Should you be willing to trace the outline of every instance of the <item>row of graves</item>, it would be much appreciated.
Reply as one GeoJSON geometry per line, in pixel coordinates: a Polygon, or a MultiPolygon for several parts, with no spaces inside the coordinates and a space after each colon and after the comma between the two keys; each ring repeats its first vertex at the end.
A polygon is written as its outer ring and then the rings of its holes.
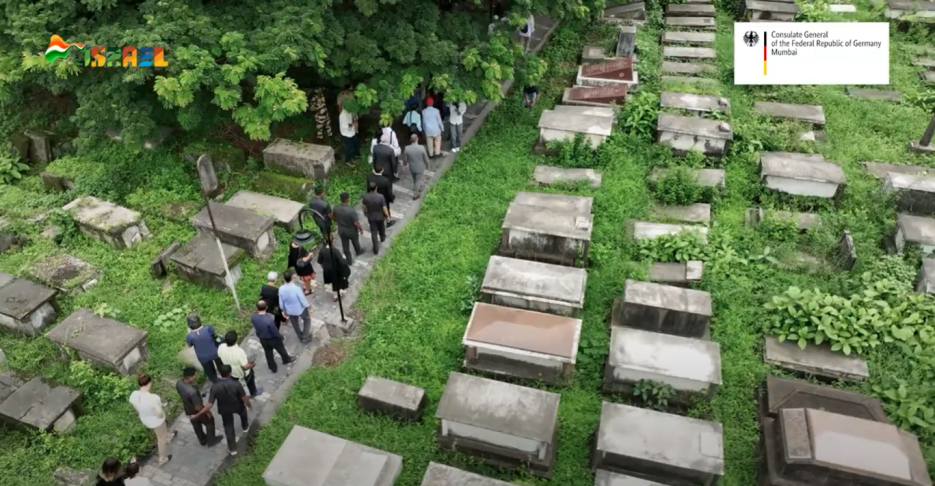
{"type": "Polygon", "coordinates": [[[673,3],[666,6],[665,15],[665,31],[660,35],[663,48],[662,79],[669,82],[688,84],[707,84],[718,83],[713,77],[716,70],[716,52],[714,45],[716,34],[715,7],[710,0],[695,3],[673,3]]]}

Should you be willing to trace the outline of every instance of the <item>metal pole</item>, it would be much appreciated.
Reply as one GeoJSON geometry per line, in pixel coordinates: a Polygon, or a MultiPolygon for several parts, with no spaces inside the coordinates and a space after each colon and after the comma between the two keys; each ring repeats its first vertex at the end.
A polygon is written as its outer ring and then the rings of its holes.
{"type": "MultiPolygon", "coordinates": [[[[339,263],[336,257],[335,248],[332,235],[330,230],[326,236],[324,229],[316,222],[316,226],[318,226],[322,236],[322,240],[326,242],[330,246],[331,252],[331,260],[334,271],[339,271],[339,263]]],[[[340,288],[337,292],[337,300],[342,323],[346,323],[346,319],[343,307],[343,301],[341,296],[341,292],[340,288]]],[[[313,213],[324,221],[328,220],[320,213],[310,208],[304,209],[313,213]]],[[[340,273],[337,278],[341,278],[340,273]]]]}
{"type": "Polygon", "coordinates": [[[202,194],[204,198],[209,217],[215,237],[219,252],[225,271],[225,278],[227,285],[231,292],[235,302],[238,312],[242,309],[241,308],[235,287],[222,245],[220,238],[210,206],[210,201],[204,191],[202,194]]]}
{"type": "Polygon", "coordinates": [[[933,114],[933,117],[930,121],[919,143],[921,147],[925,147],[929,146],[933,137],[933,134],[935,134],[935,114],[933,114]]]}

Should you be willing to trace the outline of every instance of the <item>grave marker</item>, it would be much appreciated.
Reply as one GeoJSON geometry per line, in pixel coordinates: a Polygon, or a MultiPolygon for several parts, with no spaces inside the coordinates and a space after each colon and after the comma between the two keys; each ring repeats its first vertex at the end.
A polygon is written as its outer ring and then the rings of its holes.
{"type": "Polygon", "coordinates": [[[614,103],[620,105],[622,105],[627,96],[628,88],[627,84],[618,86],[594,87],[577,86],[571,88],[568,97],[570,101],[581,101],[593,103],[608,104],[614,103]]]}
{"type": "Polygon", "coordinates": [[[587,273],[584,269],[519,259],[491,256],[480,291],[482,301],[497,305],[570,317],[577,317],[583,308],[587,278],[587,273]]]}
{"type": "Polygon", "coordinates": [[[583,64],[601,62],[606,58],[605,51],[604,47],[596,46],[584,46],[581,58],[583,64]]]}
{"type": "Polygon", "coordinates": [[[415,421],[419,419],[426,404],[425,389],[375,376],[369,376],[358,393],[358,406],[362,409],[370,411],[383,413],[402,420],[415,421]]]}
{"type": "Polygon", "coordinates": [[[623,296],[615,299],[612,311],[612,326],[622,326],[692,338],[702,339],[709,335],[709,329],[712,312],[711,296],[707,292],[627,279],[623,296]]]}
{"type": "Polygon", "coordinates": [[[621,58],[630,58],[634,55],[636,47],[636,33],[637,31],[635,26],[620,26],[617,37],[616,52],[616,57],[621,58]]]}
{"type": "Polygon", "coordinates": [[[304,143],[281,139],[277,139],[264,150],[263,156],[266,166],[297,175],[315,179],[325,179],[332,169],[335,163],[334,150],[331,146],[304,143]]]}
{"type": "Polygon", "coordinates": [[[147,332],[116,320],[99,316],[89,309],[79,308],[46,334],[47,338],[61,347],[74,350],[82,360],[90,361],[93,365],[125,375],[131,375],[148,356],[148,351],[146,346],[147,332]]]}
{"type": "Polygon", "coordinates": [[[935,219],[924,217],[902,214],[898,214],[896,229],[893,238],[893,245],[895,252],[899,253],[904,251],[908,245],[918,245],[924,255],[929,255],[935,252],[935,219]]]}
{"type": "Polygon", "coordinates": [[[709,156],[721,156],[725,154],[729,143],[733,138],[733,133],[729,123],[722,121],[660,113],[657,124],[657,136],[660,144],[669,145],[676,155],[683,156],[691,151],[697,151],[709,156]]]}
{"type": "Polygon", "coordinates": [[[755,102],[754,107],[754,111],[759,114],[768,116],[779,119],[801,122],[811,124],[816,128],[824,127],[825,119],[822,106],[766,102],[755,102]]]}
{"type": "Polygon", "coordinates": [[[856,248],[853,239],[848,231],[844,230],[842,233],[842,237],[839,246],[839,251],[843,268],[848,271],[852,270],[857,260],[856,248]]]}
{"type": "Polygon", "coordinates": [[[502,233],[499,254],[506,257],[519,258],[572,266],[583,266],[587,264],[587,256],[591,237],[593,217],[591,213],[594,198],[586,197],[520,192],[510,205],[502,225],[502,233]]]}
{"type": "Polygon", "coordinates": [[[830,412],[883,423],[889,423],[880,399],[861,394],[827,386],[815,385],[805,381],[782,378],[770,375],[766,377],[759,400],[759,409],[760,420],[777,417],[781,410],[787,408],[808,408],[824,410],[830,412]]]}
{"type": "Polygon", "coordinates": [[[808,344],[805,349],[801,349],[796,342],[787,341],[781,342],[775,336],[768,336],[765,341],[764,354],[764,362],[791,371],[808,375],[813,375],[822,379],[830,380],[863,381],[869,377],[869,369],[865,361],[855,356],[832,351],[829,346],[823,345],[808,344]]]}
{"type": "Polygon", "coordinates": [[[693,283],[700,283],[703,271],[703,261],[687,261],[689,262],[670,263],[656,262],[651,265],[648,274],[648,278],[651,282],[674,286],[687,287],[693,283]]]}
{"type": "Polygon", "coordinates": [[[211,157],[206,154],[202,154],[197,160],[196,164],[203,194],[210,198],[214,198],[223,192],[223,188],[218,180],[211,157]]]}
{"type": "Polygon", "coordinates": [[[897,194],[896,204],[897,210],[906,213],[925,216],[935,215],[935,176],[930,176],[926,174],[911,174],[889,173],[884,180],[883,192],[897,194]]]}
{"type": "Polygon", "coordinates": [[[781,152],[761,152],[760,157],[761,169],[761,178],[769,189],[794,195],[827,198],[837,198],[843,190],[846,183],[846,179],[843,169],[838,165],[828,161],[820,154],[812,154],[781,152]]]}
{"type": "Polygon", "coordinates": [[[629,81],[633,81],[633,63],[632,58],[628,58],[613,59],[600,63],[583,65],[580,72],[582,77],[601,79],[629,81]]]}
{"type": "Polygon", "coordinates": [[[917,274],[915,292],[932,294],[935,293],[935,259],[929,258],[922,258],[922,264],[917,274]]]}
{"type": "Polygon", "coordinates": [[[476,474],[433,462],[430,462],[422,481],[421,486],[515,486],[515,485],[476,474]]]}
{"type": "Polygon", "coordinates": [[[35,336],[49,325],[55,321],[59,309],[55,299],[57,292],[50,288],[35,283],[27,279],[19,278],[0,271],[0,324],[10,330],[31,336],[35,336]]]}
{"type": "Polygon", "coordinates": [[[48,384],[38,377],[25,382],[11,371],[0,372],[0,420],[17,429],[37,429],[44,431],[67,432],[74,424],[80,409],[81,391],[63,386],[55,386],[48,384]]]}

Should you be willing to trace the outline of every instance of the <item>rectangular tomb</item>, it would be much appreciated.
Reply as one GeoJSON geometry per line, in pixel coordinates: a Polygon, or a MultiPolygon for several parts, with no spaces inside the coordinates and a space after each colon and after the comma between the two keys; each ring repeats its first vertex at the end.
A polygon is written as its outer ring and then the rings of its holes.
{"type": "Polygon", "coordinates": [[[402,469],[402,460],[400,456],[300,426],[295,425],[267,467],[262,476],[266,486],[392,486],[402,469]]]}
{"type": "Polygon", "coordinates": [[[466,349],[465,369],[524,379],[540,380],[553,384],[562,384],[570,377],[575,364],[582,321],[577,319],[477,302],[474,307],[462,342],[466,349]]]}
{"type": "Polygon", "coordinates": [[[666,224],[662,223],[653,223],[637,221],[632,223],[632,234],[634,239],[638,241],[654,239],[664,235],[673,235],[685,232],[695,232],[702,243],[707,243],[707,238],[708,228],[699,226],[666,224]]]}
{"type": "Polygon", "coordinates": [[[713,46],[717,34],[705,32],[693,32],[671,31],[667,31],[662,34],[662,43],[666,45],[686,45],[713,46]]]}
{"type": "Polygon", "coordinates": [[[595,479],[594,486],[666,486],[660,483],[636,477],[599,469],[595,473],[595,479]]]}
{"type": "Polygon", "coordinates": [[[85,196],[74,200],[63,207],[75,220],[82,233],[92,238],[106,243],[116,248],[130,248],[138,244],[143,239],[151,236],[140,213],[90,196],[85,196]]]}
{"type": "Polygon", "coordinates": [[[579,134],[583,135],[590,146],[595,149],[609,136],[612,130],[614,119],[603,116],[572,114],[558,112],[551,110],[543,110],[538,125],[540,135],[538,144],[547,144],[554,141],[572,141],[579,134]]]}
{"type": "Polygon", "coordinates": [[[653,215],[661,219],[679,222],[691,223],[707,225],[710,223],[710,204],[697,203],[685,206],[669,206],[657,204],[653,207],[653,215]]]}
{"type": "Polygon", "coordinates": [[[573,86],[564,90],[562,101],[562,105],[557,105],[553,108],[558,108],[558,106],[586,106],[611,108],[624,105],[629,89],[625,84],[620,86],[597,87],[583,86],[573,86]]]}
{"type": "Polygon", "coordinates": [[[616,115],[615,110],[611,107],[596,107],[555,105],[552,110],[557,113],[567,115],[573,115],[596,116],[609,118],[615,121],[616,119],[616,115]]]}
{"type": "Polygon", "coordinates": [[[19,278],[0,271],[0,324],[10,330],[31,336],[35,336],[56,320],[58,308],[55,298],[57,294],[56,290],[35,283],[27,279],[19,278]]]}
{"type": "Polygon", "coordinates": [[[464,374],[452,372],[435,414],[440,421],[437,438],[440,447],[475,456],[489,464],[513,469],[525,466],[533,475],[549,478],[554,464],[559,429],[558,414],[560,395],[540,390],[464,374]]]}
{"type": "MultiPolygon", "coordinates": [[[[210,201],[210,208],[222,242],[245,250],[250,256],[259,260],[264,260],[274,251],[276,242],[273,231],[273,226],[276,221],[273,217],[259,214],[251,210],[210,201]]],[[[210,237],[215,237],[207,206],[192,218],[192,222],[199,233],[210,237]]]]}
{"type": "Polygon", "coordinates": [[[636,20],[641,21],[646,20],[645,6],[645,2],[632,2],[621,5],[617,5],[606,8],[603,13],[603,18],[605,21],[612,20],[636,20]]]}
{"type": "Polygon", "coordinates": [[[728,99],[721,97],[709,95],[701,95],[689,93],[664,92],[660,94],[660,107],[665,108],[683,110],[695,113],[719,113],[730,114],[730,103],[728,99]]]}
{"type": "Polygon", "coordinates": [[[703,262],[699,261],[687,261],[689,262],[667,263],[659,262],[653,263],[650,267],[648,275],[649,281],[666,285],[685,287],[701,281],[703,270],[703,262]]]}
{"type": "Polygon", "coordinates": [[[708,17],[666,17],[665,22],[666,28],[676,28],[702,30],[708,30],[712,31],[716,30],[716,22],[714,18],[708,17]]]}
{"type": "Polygon", "coordinates": [[[921,18],[930,18],[935,17],[935,4],[928,1],[910,1],[890,0],[884,13],[885,17],[891,19],[896,19],[905,16],[913,16],[921,18]]]}
{"type": "Polygon", "coordinates": [[[607,57],[605,52],[605,48],[600,46],[589,46],[584,46],[582,53],[581,59],[582,63],[586,63],[601,62],[607,57]]]}
{"type": "Polygon", "coordinates": [[[764,381],[759,399],[759,412],[760,420],[771,418],[777,418],[782,409],[791,408],[807,408],[824,410],[828,412],[884,423],[889,423],[880,399],[861,394],[827,386],[816,385],[800,380],[787,379],[769,375],[764,381]]]}
{"type": "Polygon", "coordinates": [[[905,174],[935,174],[935,169],[927,167],[899,164],[895,164],[879,162],[864,162],[864,167],[871,175],[878,179],[885,179],[890,172],[905,174]]]}
{"type": "Polygon", "coordinates": [[[591,236],[593,217],[591,213],[593,198],[552,194],[526,193],[518,193],[508,209],[502,225],[502,234],[499,254],[503,256],[574,266],[583,266],[587,264],[587,257],[591,236]]]}
{"type": "Polygon", "coordinates": [[[635,57],[637,27],[634,25],[620,25],[618,27],[617,40],[615,48],[615,57],[622,58],[635,57]]]}
{"type": "Polygon", "coordinates": [[[11,371],[0,372],[0,419],[14,429],[66,432],[74,425],[81,408],[80,404],[81,392],[72,388],[50,385],[37,377],[25,382],[11,371]]]}
{"type": "Polygon", "coordinates": [[[659,143],[670,146],[675,154],[683,156],[690,151],[697,151],[709,156],[723,156],[726,152],[728,145],[733,139],[732,127],[726,122],[664,113],[660,113],[657,124],[657,138],[659,143]]]}
{"type": "Polygon", "coordinates": [[[584,269],[498,256],[491,256],[481,288],[481,296],[484,301],[497,305],[570,317],[577,317],[583,308],[587,278],[587,273],[584,269]]]}
{"type": "Polygon", "coordinates": [[[767,336],[764,350],[764,361],[768,364],[778,366],[787,370],[828,380],[862,381],[869,378],[869,369],[867,363],[856,356],[849,356],[842,353],[833,351],[827,345],[816,345],[809,343],[804,350],[799,347],[796,342],[789,341],[781,342],[775,336],[767,336]]]}
{"type": "Polygon", "coordinates": [[[575,85],[597,87],[627,86],[630,91],[636,90],[638,85],[638,74],[633,67],[634,61],[632,57],[625,57],[619,58],[608,59],[601,63],[597,64],[586,64],[579,67],[575,85]]]}
{"type": "Polygon", "coordinates": [[[804,232],[819,227],[821,223],[820,215],[811,213],[806,213],[779,211],[771,211],[767,212],[760,208],[747,208],[745,216],[746,224],[752,227],[756,227],[765,220],[768,219],[785,222],[789,222],[795,225],[797,229],[804,232]]]}
{"type": "Polygon", "coordinates": [[[99,367],[125,375],[131,374],[149,356],[146,345],[147,335],[145,331],[121,322],[96,315],[89,309],[79,308],[46,334],[47,338],[64,348],[68,348],[75,351],[81,359],[86,360],[99,367]]]}
{"type": "Polygon", "coordinates": [[[369,376],[358,393],[358,406],[362,409],[374,412],[384,413],[398,419],[404,420],[415,421],[419,419],[426,404],[426,397],[425,390],[421,388],[376,376],[369,376]]]}
{"type": "Polygon", "coordinates": [[[515,485],[476,474],[433,462],[430,462],[420,486],[515,486],[515,485]]]}
{"type": "MultiPolygon", "coordinates": [[[[192,283],[222,290],[228,289],[224,263],[221,259],[216,239],[205,235],[196,235],[169,258],[175,265],[176,273],[183,279],[192,283]]],[[[225,243],[221,243],[231,274],[231,278],[234,285],[241,279],[242,272],[240,264],[246,255],[243,249],[225,243]]]]}
{"type": "Polygon", "coordinates": [[[541,165],[537,165],[534,170],[533,179],[541,185],[570,184],[584,183],[591,187],[599,187],[601,184],[601,174],[591,169],[569,168],[556,167],[541,165]]]}
{"type": "Polygon", "coordinates": [[[918,245],[921,249],[922,253],[926,255],[932,254],[935,250],[935,219],[924,217],[902,214],[898,214],[896,230],[893,239],[894,249],[898,252],[902,252],[909,245],[918,245]]]}
{"type": "MultiPolygon", "coordinates": [[[[726,189],[725,184],[726,175],[724,170],[720,169],[692,169],[691,171],[694,176],[697,183],[704,187],[716,188],[723,193],[726,189]]],[[[670,169],[661,168],[655,167],[649,175],[649,181],[654,183],[659,181],[668,174],[670,169]]]]}
{"type": "Polygon", "coordinates": [[[592,470],[601,469],[656,480],[665,484],[715,485],[724,473],[723,432],[721,424],[619,404],[603,402],[601,416],[591,462],[592,470]]]}
{"type": "Polygon", "coordinates": [[[76,257],[65,254],[53,254],[40,259],[29,268],[28,273],[33,279],[65,293],[77,294],[86,291],[95,285],[101,276],[101,271],[96,267],[76,257]]]}
{"type": "Polygon", "coordinates": [[[243,190],[238,192],[225,203],[226,205],[249,210],[261,215],[273,217],[276,225],[292,232],[299,230],[299,214],[306,205],[302,203],[278,197],[243,190]]]}
{"type": "Polygon", "coordinates": [[[761,172],[761,178],[769,189],[794,195],[827,198],[835,198],[842,192],[846,183],[846,178],[841,166],[828,161],[820,154],[811,154],[780,152],[764,152],[760,154],[761,172]]]}
{"type": "Polygon", "coordinates": [[[920,174],[911,174],[889,173],[884,180],[883,190],[888,193],[897,193],[896,207],[898,211],[917,215],[928,216],[935,215],[935,176],[920,174]]]}
{"type": "Polygon", "coordinates": [[[754,111],[759,114],[769,116],[777,119],[795,121],[810,124],[817,128],[823,127],[825,123],[825,117],[822,106],[779,103],[769,102],[755,102],[754,107],[754,111]]]}
{"type": "Polygon", "coordinates": [[[623,298],[615,299],[612,312],[612,326],[622,326],[692,338],[704,338],[709,335],[709,329],[712,312],[711,296],[707,292],[627,279],[623,298]]]}
{"type": "Polygon", "coordinates": [[[715,9],[714,5],[706,4],[668,4],[666,7],[666,16],[679,17],[715,17],[715,9]]]}
{"type": "Polygon", "coordinates": [[[690,404],[693,396],[702,396],[709,400],[722,383],[720,349],[716,342],[676,336],[626,327],[612,326],[610,346],[604,375],[603,388],[605,392],[631,393],[635,384],[643,380],[669,384],[677,393],[676,402],[683,405],[690,404]]]}
{"type": "Polygon", "coordinates": [[[901,94],[897,91],[869,89],[851,88],[846,88],[846,91],[849,97],[857,99],[862,99],[899,102],[901,98],[901,94]]]}
{"type": "Polygon", "coordinates": [[[798,6],[794,3],[753,0],[745,0],[745,6],[746,16],[748,20],[779,22],[793,22],[799,10],[798,6]]]}
{"type": "Polygon", "coordinates": [[[317,179],[325,179],[335,164],[334,150],[331,146],[311,144],[282,139],[277,139],[263,150],[264,163],[267,167],[280,170],[292,174],[317,179]]]}

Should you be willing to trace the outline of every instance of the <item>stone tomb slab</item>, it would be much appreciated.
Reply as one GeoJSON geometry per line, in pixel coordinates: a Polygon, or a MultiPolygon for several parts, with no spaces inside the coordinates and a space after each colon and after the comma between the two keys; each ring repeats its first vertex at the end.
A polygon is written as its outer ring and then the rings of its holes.
{"type": "MultiPolygon", "coordinates": [[[[219,252],[216,238],[204,235],[196,235],[169,258],[175,265],[176,273],[183,279],[192,283],[222,290],[227,289],[226,271],[219,252]]],[[[234,285],[238,282],[242,275],[240,263],[246,257],[243,249],[222,242],[224,252],[234,285]]]]}
{"type": "Polygon", "coordinates": [[[702,224],[707,226],[710,222],[710,205],[701,203],[691,204],[693,205],[681,206],[669,206],[658,204],[654,205],[653,210],[654,216],[661,219],[688,223],[702,224]]]}
{"type": "Polygon", "coordinates": [[[491,256],[481,288],[481,297],[483,301],[497,305],[570,317],[579,316],[584,304],[587,274],[584,269],[498,256],[491,256]]]}
{"type": "Polygon", "coordinates": [[[820,154],[812,154],[781,152],[764,152],[760,154],[761,172],[761,178],[769,189],[794,195],[827,198],[836,198],[846,185],[846,179],[843,169],[838,165],[828,161],[820,154]]]}
{"type": "Polygon", "coordinates": [[[608,59],[599,64],[588,64],[580,66],[577,74],[575,84],[580,86],[595,87],[599,87],[626,86],[630,92],[637,89],[638,85],[638,73],[633,69],[634,58],[629,57],[627,58],[620,58],[608,59]]]}
{"type": "Polygon", "coordinates": [[[886,101],[892,101],[896,102],[900,101],[901,97],[900,93],[897,91],[893,91],[869,89],[851,88],[846,88],[846,91],[849,97],[859,99],[864,99],[886,101]]]}
{"type": "Polygon", "coordinates": [[[375,376],[369,376],[358,393],[358,405],[362,409],[374,412],[384,413],[398,419],[413,421],[419,420],[426,404],[426,398],[425,389],[375,376]]]}
{"type": "Polygon", "coordinates": [[[464,374],[452,372],[438,406],[436,416],[440,421],[437,438],[438,445],[443,448],[472,455],[490,464],[513,469],[525,466],[533,475],[550,478],[554,464],[559,429],[558,412],[560,398],[559,394],[464,374]]]}
{"type": "Polygon", "coordinates": [[[302,203],[278,197],[244,190],[238,192],[224,204],[231,206],[250,210],[258,214],[273,217],[276,225],[292,232],[299,230],[299,213],[306,206],[302,203]]]}
{"type": "Polygon", "coordinates": [[[707,292],[627,279],[625,283],[624,297],[615,299],[612,314],[612,326],[622,326],[685,337],[701,339],[708,335],[712,311],[711,295],[707,292]]]}
{"type": "Polygon", "coordinates": [[[745,216],[746,224],[754,228],[768,218],[780,221],[788,221],[795,225],[798,230],[803,232],[814,229],[820,226],[821,222],[819,214],[779,211],[771,211],[767,212],[760,208],[747,208],[745,216]]]}
{"type": "Polygon", "coordinates": [[[767,376],[763,384],[759,402],[760,408],[759,412],[761,420],[765,418],[777,418],[782,409],[789,408],[807,408],[823,410],[833,413],[884,423],[889,423],[880,399],[853,392],[827,386],[816,385],[803,381],[771,376],[767,376]]]}
{"type": "Polygon", "coordinates": [[[666,16],[679,17],[715,17],[715,8],[713,5],[703,4],[668,4],[666,7],[666,16]]]}
{"type": "MultiPolygon", "coordinates": [[[[259,214],[251,210],[215,202],[210,202],[211,211],[222,242],[243,249],[252,257],[259,260],[264,260],[274,251],[276,242],[273,232],[273,226],[276,221],[273,217],[259,214]]],[[[206,207],[192,218],[192,222],[199,234],[214,237],[211,221],[206,207]]]]}
{"type": "Polygon", "coordinates": [[[37,377],[24,383],[14,375],[9,374],[0,378],[0,419],[16,429],[28,429],[33,428],[45,431],[65,432],[74,425],[80,405],[81,391],[66,387],[49,385],[37,377]]]}
{"type": "Polygon", "coordinates": [[[793,3],[755,0],[746,0],[745,5],[746,15],[749,20],[770,21],[780,22],[781,21],[792,22],[799,10],[798,5],[793,3]]]}
{"type": "MultiPolygon", "coordinates": [[[[691,86],[707,85],[712,86],[716,85],[720,82],[716,79],[701,77],[675,76],[662,76],[661,78],[665,86],[678,85],[693,85],[691,86]]],[[[671,64],[680,64],[687,67],[690,63],[668,63],[671,64]]],[[[693,69],[699,65],[692,65],[693,69]]]]}
{"type": "MultiPolygon", "coordinates": [[[[565,105],[572,105],[602,107],[622,106],[625,102],[629,87],[625,85],[598,87],[580,86],[575,86],[564,90],[562,101],[565,105]]],[[[553,108],[556,108],[564,105],[558,105],[553,108]]]]}
{"type": "Polygon", "coordinates": [[[884,180],[883,188],[884,192],[897,194],[896,205],[898,211],[918,215],[928,216],[935,215],[935,175],[931,176],[924,174],[911,174],[889,173],[884,180]]]}
{"type": "Polygon", "coordinates": [[[926,167],[898,164],[894,164],[879,162],[864,162],[864,167],[873,177],[880,179],[885,179],[890,172],[906,174],[923,174],[930,173],[935,174],[935,169],[926,167]]]}
{"type": "Polygon", "coordinates": [[[604,20],[646,20],[645,6],[645,2],[634,2],[610,7],[604,9],[603,16],[604,20]]]}
{"type": "Polygon", "coordinates": [[[635,25],[628,26],[618,26],[617,40],[615,52],[615,57],[620,58],[633,58],[635,63],[636,37],[637,29],[635,25]]]}
{"type": "Polygon", "coordinates": [[[594,486],[665,486],[663,484],[627,475],[626,475],[600,469],[595,472],[595,481],[594,486]]]}
{"type": "Polygon", "coordinates": [[[605,48],[600,46],[584,46],[581,58],[582,63],[590,63],[601,62],[607,57],[606,55],[605,48]]]}
{"type": "Polygon", "coordinates": [[[716,22],[714,18],[708,17],[665,17],[665,24],[666,28],[677,28],[703,30],[708,30],[712,31],[716,30],[716,22]]]}
{"type": "MultiPolygon", "coordinates": [[[[662,72],[666,74],[693,76],[700,76],[708,74],[713,74],[716,70],[714,66],[710,64],[681,62],[663,61],[662,66],[662,72]]],[[[663,78],[678,78],[681,76],[663,76],[663,78]]],[[[674,79],[673,82],[680,82],[679,79],[674,79]]],[[[710,81],[717,82],[715,79],[710,81]]],[[[701,79],[708,79],[706,78],[698,78],[701,79]]]]}
{"type": "Polygon", "coordinates": [[[557,113],[567,115],[574,115],[593,116],[609,118],[615,121],[616,117],[616,112],[614,108],[609,106],[603,107],[573,106],[557,105],[551,110],[557,113]]]}
{"type": "Polygon", "coordinates": [[[914,1],[890,0],[884,13],[885,17],[894,19],[899,18],[905,15],[909,15],[921,18],[930,18],[935,17],[935,5],[927,1],[914,1]]]}
{"type": "MultiPolygon", "coordinates": [[[[692,173],[695,177],[696,182],[703,187],[707,187],[716,188],[722,192],[726,190],[725,183],[725,171],[721,169],[693,169],[692,173]]],[[[654,183],[659,181],[664,178],[668,174],[669,169],[655,167],[649,176],[649,181],[654,183]]]]}
{"type": "Polygon", "coordinates": [[[722,382],[720,350],[718,343],[700,339],[689,338],[619,326],[612,326],[609,353],[604,373],[603,390],[610,393],[632,393],[634,385],[642,380],[666,383],[678,393],[674,402],[683,405],[691,404],[693,397],[700,396],[710,399],[722,382]]]}
{"type": "Polygon", "coordinates": [[[728,99],[722,97],[707,95],[701,95],[688,93],[664,92],[660,94],[660,106],[663,108],[683,110],[695,113],[719,113],[730,114],[730,103],[728,99]]]}
{"type": "Polygon", "coordinates": [[[634,239],[638,242],[657,238],[662,236],[675,235],[684,232],[695,232],[702,243],[707,243],[707,238],[708,228],[700,226],[679,225],[660,223],[653,223],[638,221],[631,222],[631,232],[634,239]]]}
{"type": "MultiPolygon", "coordinates": [[[[817,128],[823,127],[825,123],[825,117],[822,106],[779,103],[769,102],[755,102],[754,109],[756,113],[778,119],[795,121],[810,124],[817,128]]],[[[774,2],[755,2],[758,3],[776,3],[774,2]]]]}
{"type": "Polygon", "coordinates": [[[929,70],[935,70],[935,59],[925,58],[916,58],[910,63],[914,66],[927,68],[929,70]]]}
{"type": "Polygon", "coordinates": [[[649,269],[648,276],[649,281],[666,285],[685,287],[701,281],[703,270],[703,262],[699,261],[689,261],[676,263],[668,262],[657,262],[652,264],[649,269]]]}
{"type": "Polygon", "coordinates": [[[132,374],[148,356],[147,343],[147,332],[116,320],[98,316],[88,309],[79,308],[45,335],[46,337],[63,348],[68,348],[77,352],[81,359],[86,360],[99,367],[125,375],[132,374]]]}
{"type": "Polygon", "coordinates": [[[130,248],[138,244],[143,239],[151,236],[140,213],[91,196],[85,196],[74,200],[62,208],[70,213],[77,223],[82,233],[92,238],[106,243],[116,248],[130,248]]]}
{"type": "Polygon", "coordinates": [[[837,13],[856,13],[857,10],[856,6],[847,4],[833,4],[828,6],[830,12],[837,13]]]}
{"type": "Polygon", "coordinates": [[[592,148],[597,148],[610,134],[612,130],[614,119],[605,116],[573,114],[551,110],[544,110],[541,115],[538,126],[540,132],[539,143],[544,144],[555,141],[572,141],[579,133],[583,135],[592,148]]]}
{"type": "Polygon", "coordinates": [[[591,213],[593,198],[587,197],[521,192],[516,197],[509,207],[502,226],[502,234],[499,254],[502,256],[574,266],[586,265],[592,229],[593,217],[591,213]]]}
{"type": "Polygon", "coordinates": [[[894,247],[897,252],[901,252],[905,249],[907,245],[917,245],[921,247],[922,253],[927,255],[935,252],[935,219],[898,213],[896,230],[893,239],[894,247]]]}
{"type": "Polygon", "coordinates": [[[311,144],[282,139],[277,139],[263,150],[264,163],[267,167],[293,174],[315,179],[325,179],[335,164],[334,150],[331,146],[311,144]]]}
{"type": "Polygon", "coordinates": [[[571,374],[575,365],[582,320],[477,302],[474,307],[462,341],[466,350],[465,369],[514,378],[540,380],[552,384],[562,384],[571,374]]]}
{"type": "Polygon", "coordinates": [[[925,84],[935,84],[935,71],[924,71],[920,73],[920,76],[925,84]]]}
{"type": "MultiPolygon", "coordinates": [[[[923,258],[916,280],[916,292],[932,294],[935,293],[935,259],[929,258],[923,258]]],[[[0,292],[2,292],[2,288],[0,288],[0,292]]]]}
{"type": "Polygon", "coordinates": [[[591,169],[581,169],[556,167],[541,165],[537,165],[534,170],[533,178],[538,184],[546,186],[559,184],[573,184],[584,183],[591,187],[600,187],[602,178],[601,174],[591,169]]]}
{"type": "Polygon", "coordinates": [[[678,61],[687,61],[708,60],[717,58],[715,49],[704,47],[689,47],[667,46],[663,48],[663,54],[666,59],[678,61]]]}
{"type": "Polygon", "coordinates": [[[724,473],[723,434],[722,424],[603,401],[600,421],[592,457],[592,470],[600,469],[654,479],[667,484],[682,484],[715,485],[724,473]]]}
{"type": "Polygon", "coordinates": [[[657,138],[659,143],[670,146],[676,155],[684,156],[691,151],[697,151],[709,156],[724,156],[729,143],[733,138],[731,126],[728,122],[664,113],[659,113],[657,125],[657,138]]]}
{"type": "Polygon", "coordinates": [[[515,486],[514,484],[501,481],[476,474],[433,462],[430,462],[420,486],[515,486]]]}
{"type": "Polygon", "coordinates": [[[295,425],[262,475],[266,486],[391,486],[400,474],[402,467],[402,460],[400,456],[366,446],[301,426],[295,425]]]}
{"type": "Polygon", "coordinates": [[[0,271],[0,324],[13,331],[25,334],[29,336],[35,336],[56,320],[58,309],[55,298],[57,293],[54,289],[35,283],[27,279],[19,278],[0,271]]]}
{"type": "Polygon", "coordinates": [[[775,336],[767,336],[764,348],[764,362],[791,371],[807,375],[812,375],[827,380],[862,381],[869,377],[869,369],[865,361],[855,356],[849,356],[839,352],[831,351],[830,347],[809,343],[804,350],[799,347],[796,342],[786,341],[781,343],[775,336]]]}
{"type": "Polygon", "coordinates": [[[34,279],[41,282],[62,292],[74,294],[84,292],[96,284],[101,275],[100,269],[73,256],[65,254],[48,256],[35,263],[28,272],[34,279]]]}
{"type": "Polygon", "coordinates": [[[677,45],[712,46],[714,45],[716,34],[705,32],[693,32],[671,31],[667,31],[662,34],[662,43],[665,45],[677,45]]]}

